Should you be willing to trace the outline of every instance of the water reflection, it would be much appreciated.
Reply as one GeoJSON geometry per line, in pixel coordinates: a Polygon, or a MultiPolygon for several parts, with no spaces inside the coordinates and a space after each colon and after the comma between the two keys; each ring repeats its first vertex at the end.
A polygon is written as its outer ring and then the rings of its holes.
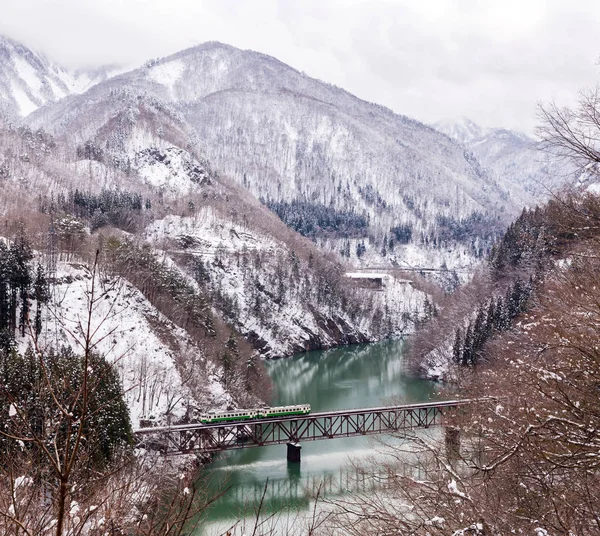
{"type": "Polygon", "coordinates": [[[271,361],[267,363],[268,371],[276,387],[276,404],[293,404],[307,402],[311,404],[313,411],[375,406],[385,403],[386,399],[394,397],[406,401],[421,401],[429,398],[433,388],[430,382],[409,377],[403,356],[405,347],[405,341],[385,341],[380,343],[369,345],[359,345],[322,351],[309,352],[286,360],[271,361]]]}

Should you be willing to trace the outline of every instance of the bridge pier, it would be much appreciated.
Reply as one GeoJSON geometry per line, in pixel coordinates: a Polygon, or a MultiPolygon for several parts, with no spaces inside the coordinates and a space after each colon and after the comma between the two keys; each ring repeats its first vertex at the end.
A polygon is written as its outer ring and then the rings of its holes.
{"type": "Polygon", "coordinates": [[[293,443],[289,442],[287,445],[287,461],[290,462],[300,463],[301,459],[301,445],[298,443],[293,443]]]}
{"type": "Polygon", "coordinates": [[[460,456],[460,428],[457,426],[445,426],[445,440],[446,454],[449,460],[457,460],[460,456]]]}

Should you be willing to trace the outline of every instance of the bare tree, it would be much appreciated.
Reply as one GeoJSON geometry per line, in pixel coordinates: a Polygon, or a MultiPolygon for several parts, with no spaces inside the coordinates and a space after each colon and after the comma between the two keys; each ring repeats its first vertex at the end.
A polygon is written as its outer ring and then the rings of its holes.
{"type": "Polygon", "coordinates": [[[558,157],[572,162],[579,169],[597,177],[599,170],[597,166],[600,161],[600,86],[592,89],[581,91],[579,100],[575,109],[559,106],[555,103],[541,104],[538,108],[538,116],[540,120],[540,125],[536,131],[541,140],[541,147],[548,152],[558,157]]]}
{"type": "MultiPolygon", "coordinates": [[[[462,375],[461,385],[466,393],[496,395],[500,398],[478,404],[461,414],[451,425],[458,426],[462,437],[460,455],[445,452],[444,438],[425,438],[416,434],[412,439],[421,457],[413,466],[422,468],[420,474],[402,474],[391,465],[387,487],[373,494],[338,504],[336,521],[351,534],[476,534],[483,535],[521,533],[594,535],[600,531],[597,498],[600,494],[600,405],[598,401],[600,362],[597,328],[600,323],[600,288],[596,282],[600,264],[597,226],[584,223],[584,213],[593,223],[600,213],[596,199],[568,197],[577,209],[576,213],[563,213],[560,230],[572,232],[581,229],[583,237],[562,253],[563,259],[538,290],[535,307],[520,316],[517,327],[498,336],[486,349],[486,365],[462,375]]],[[[396,448],[394,455],[399,461],[404,454],[396,448]]]]}

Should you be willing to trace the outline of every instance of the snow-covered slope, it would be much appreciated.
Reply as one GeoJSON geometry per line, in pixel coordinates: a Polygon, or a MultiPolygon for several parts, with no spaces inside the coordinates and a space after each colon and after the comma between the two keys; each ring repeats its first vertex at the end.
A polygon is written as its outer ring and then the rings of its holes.
{"type": "Polygon", "coordinates": [[[467,146],[474,141],[482,138],[491,132],[492,129],[487,129],[480,126],[468,118],[463,116],[456,119],[447,119],[436,122],[433,126],[436,130],[442,132],[452,138],[467,146]]]}
{"type": "Polygon", "coordinates": [[[380,292],[355,287],[354,282],[345,277],[339,266],[320,258],[313,245],[302,238],[300,246],[285,240],[286,231],[274,234],[258,228],[243,218],[229,217],[214,208],[202,207],[191,216],[184,217],[172,215],[152,223],[146,230],[147,240],[158,248],[164,248],[201,289],[213,297],[215,307],[266,357],[285,357],[301,351],[376,340],[385,336],[398,336],[413,330],[415,320],[421,317],[425,295],[409,283],[389,276],[380,292]]]}
{"type": "MultiPolygon", "coordinates": [[[[365,288],[343,275],[351,269],[336,255],[325,254],[321,249],[342,250],[346,261],[418,268],[422,264],[457,269],[470,264],[523,203],[493,179],[465,147],[432,128],[309,77],[268,56],[209,42],[94,85],[80,96],[64,82],[66,97],[53,93],[33,103],[40,107],[25,118],[26,126],[0,123],[0,211],[6,220],[25,220],[40,252],[53,247],[68,261],[89,259],[91,251],[101,250],[104,271],[122,277],[124,295],[111,294],[107,301],[132,307],[130,316],[115,317],[111,326],[125,331],[101,351],[120,355],[131,345],[120,367],[134,417],[171,412],[176,417],[191,404],[255,403],[264,391],[256,356],[279,357],[303,350],[371,340],[407,333],[425,313],[424,294],[405,281],[387,275],[381,288],[365,288]],[[287,227],[266,205],[287,209],[299,201],[321,230],[314,243],[287,227]],[[196,366],[202,380],[189,385],[190,366],[196,366]],[[152,401],[143,386],[152,377],[152,401]],[[342,232],[338,220],[348,227],[342,232]]],[[[81,314],[86,275],[66,266],[60,285],[62,315],[81,314]]],[[[40,65],[64,81],[67,77],[32,53],[40,65]]],[[[10,43],[10,57],[28,55],[18,45],[10,43]]]]}
{"type": "Polygon", "coordinates": [[[54,65],[44,56],[37,54],[21,44],[4,37],[0,37],[0,93],[3,107],[8,111],[16,115],[25,116],[47,102],[59,100],[71,92],[67,82],[69,77],[66,72],[54,65]]]}
{"type": "Polygon", "coordinates": [[[134,427],[138,427],[141,419],[174,420],[183,418],[190,408],[209,407],[224,407],[233,401],[218,380],[217,368],[186,332],[157,311],[139,290],[123,279],[107,279],[96,275],[94,292],[92,292],[92,273],[83,264],[62,262],[58,264],[56,281],[51,287],[51,299],[44,314],[44,329],[38,341],[40,348],[70,346],[77,352],[85,343],[85,332],[88,320],[88,309],[92,301],[93,314],[91,320],[91,343],[94,349],[115,365],[119,373],[134,427]],[[157,331],[156,324],[161,324],[161,331],[157,331]]]}
{"type": "Polygon", "coordinates": [[[460,118],[455,121],[448,120],[435,123],[435,128],[465,145],[475,156],[484,168],[489,176],[500,183],[508,185],[511,197],[515,200],[521,200],[522,204],[533,205],[547,197],[550,191],[556,190],[569,179],[572,170],[565,169],[564,165],[552,159],[550,155],[538,150],[536,140],[526,134],[503,128],[483,128],[466,118],[460,118]]]}
{"type": "Polygon", "coordinates": [[[94,85],[122,71],[122,69],[115,67],[102,67],[91,70],[80,70],[71,72],[54,63],[43,55],[35,52],[20,43],[6,37],[0,36],[0,110],[14,117],[25,117],[48,102],[55,102],[73,93],[82,93],[94,85]]]}
{"type": "MultiPolygon", "coordinates": [[[[24,127],[0,125],[0,187],[3,217],[9,222],[24,221],[45,266],[51,253],[72,263],[90,259],[90,251],[101,251],[103,273],[121,276],[121,292],[108,291],[106,302],[122,312],[109,318],[99,335],[117,329],[118,335],[107,337],[98,349],[118,361],[133,418],[178,418],[190,408],[257,403],[257,398],[267,394],[257,356],[280,357],[302,350],[376,340],[384,336],[405,334],[423,314],[424,294],[405,282],[389,277],[380,292],[359,288],[343,276],[346,269],[337,258],[325,255],[314,243],[294,232],[243,188],[215,172],[193,143],[193,136],[176,110],[154,97],[122,92],[95,102],[92,126],[77,113],[72,116],[73,133],[90,132],[75,145],[70,134],[58,138],[24,127]],[[233,373],[230,361],[224,361],[232,338],[239,349],[233,373]],[[255,360],[250,377],[248,362],[255,360]]],[[[83,269],[70,265],[59,267],[53,318],[76,318],[82,315],[90,280],[83,269]]],[[[73,339],[58,328],[48,330],[46,341],[58,344],[73,339]]],[[[96,312],[104,318],[104,305],[96,312]]]]}

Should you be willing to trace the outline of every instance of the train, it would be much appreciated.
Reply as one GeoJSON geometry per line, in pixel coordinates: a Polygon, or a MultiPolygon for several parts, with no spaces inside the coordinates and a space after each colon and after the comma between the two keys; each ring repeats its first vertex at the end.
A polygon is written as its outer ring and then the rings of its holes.
{"type": "Polygon", "coordinates": [[[302,404],[296,405],[256,408],[254,409],[238,409],[227,411],[216,412],[212,411],[201,414],[200,419],[200,423],[210,423],[234,421],[241,421],[255,419],[297,415],[306,415],[310,413],[311,409],[310,404],[302,404]]]}

